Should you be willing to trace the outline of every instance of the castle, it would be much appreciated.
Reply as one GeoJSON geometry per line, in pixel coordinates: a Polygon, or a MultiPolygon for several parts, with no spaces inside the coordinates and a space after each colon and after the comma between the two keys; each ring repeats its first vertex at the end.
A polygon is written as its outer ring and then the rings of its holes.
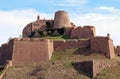
{"type": "Polygon", "coordinates": [[[115,49],[113,43],[113,41],[108,33],[107,36],[96,36],[95,27],[93,26],[82,26],[84,27],[79,26],[75,26],[70,20],[67,12],[63,11],[57,11],[55,14],[54,20],[52,20],[40,19],[40,16],[37,16],[37,20],[34,22],[29,23],[23,30],[23,38],[17,38],[11,39],[8,43],[4,44],[0,47],[0,64],[2,65],[7,63],[5,62],[8,62],[12,64],[10,65],[26,64],[33,63],[37,63],[43,61],[47,61],[51,59],[52,54],[54,50],[57,51],[74,48],[88,48],[88,47],[92,50],[96,51],[103,54],[104,55],[108,58],[111,59],[115,57],[115,51],[117,51],[117,49],[115,49]],[[52,36],[59,35],[68,36],[69,38],[70,39],[62,40],[53,40],[40,38],[40,37],[44,37],[48,35],[52,36]]]}

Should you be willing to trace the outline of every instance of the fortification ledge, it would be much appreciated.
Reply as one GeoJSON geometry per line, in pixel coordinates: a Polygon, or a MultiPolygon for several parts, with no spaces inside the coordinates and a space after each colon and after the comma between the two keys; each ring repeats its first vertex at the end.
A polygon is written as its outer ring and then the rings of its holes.
{"type": "Polygon", "coordinates": [[[12,41],[42,41],[46,42],[49,41],[53,41],[49,39],[39,38],[14,38],[10,40],[10,41],[14,40],[12,41]]]}

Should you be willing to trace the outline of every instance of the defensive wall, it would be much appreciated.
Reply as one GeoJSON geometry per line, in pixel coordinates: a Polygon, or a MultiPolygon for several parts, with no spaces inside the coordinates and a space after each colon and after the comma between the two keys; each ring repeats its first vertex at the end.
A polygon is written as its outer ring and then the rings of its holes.
{"type": "Polygon", "coordinates": [[[97,52],[104,54],[106,57],[111,59],[115,57],[114,47],[113,44],[113,40],[111,40],[109,36],[105,37],[92,37],[91,39],[90,46],[91,44],[91,49],[95,51],[99,51],[97,52]]]}
{"type": "Polygon", "coordinates": [[[120,55],[120,46],[116,46],[115,48],[115,52],[119,57],[120,55]]]}
{"type": "Polygon", "coordinates": [[[8,44],[5,44],[1,46],[1,51],[3,52],[0,52],[2,57],[0,61],[2,65],[3,64],[7,64],[6,63],[7,60],[11,60],[13,65],[22,64],[38,63],[39,62],[46,61],[50,60],[52,55],[53,49],[53,42],[52,40],[44,39],[40,39],[36,38],[32,39],[28,38],[23,38],[25,39],[14,39],[10,40],[8,44]]]}
{"type": "Polygon", "coordinates": [[[82,26],[84,27],[79,26],[79,27],[74,28],[71,33],[71,38],[79,38],[77,39],[86,38],[95,37],[96,36],[95,27],[93,26],[82,26]]]}
{"type": "Polygon", "coordinates": [[[85,48],[90,47],[90,40],[88,39],[71,39],[67,40],[58,40],[54,41],[54,50],[56,51],[60,51],[66,49],[79,48],[85,48]]]}
{"type": "Polygon", "coordinates": [[[5,64],[7,60],[12,60],[12,64],[14,65],[19,64],[24,64],[35,63],[43,61],[47,61],[51,59],[52,54],[53,50],[58,51],[64,50],[64,49],[81,48],[87,48],[89,47],[90,49],[95,51],[104,55],[108,58],[111,59],[115,57],[113,42],[110,38],[110,37],[106,36],[108,37],[92,37],[88,39],[76,39],[62,40],[58,40],[54,41],[46,39],[30,38],[26,38],[18,39],[18,38],[10,40],[8,43],[4,44],[0,47],[0,64],[5,64]]]}

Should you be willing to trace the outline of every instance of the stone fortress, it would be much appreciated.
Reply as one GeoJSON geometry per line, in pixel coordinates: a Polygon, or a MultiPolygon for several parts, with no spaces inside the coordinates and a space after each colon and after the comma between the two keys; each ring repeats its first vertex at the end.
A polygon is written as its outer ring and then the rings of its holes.
{"type": "Polygon", "coordinates": [[[90,49],[98,52],[101,53],[108,58],[111,59],[115,57],[115,52],[119,53],[120,51],[120,47],[115,48],[113,44],[113,41],[108,33],[107,36],[96,36],[96,31],[94,26],[82,26],[84,27],[74,25],[72,22],[70,22],[69,16],[67,12],[63,11],[57,11],[55,14],[54,20],[52,20],[40,19],[40,16],[37,16],[37,20],[28,24],[23,30],[23,38],[17,38],[11,39],[8,43],[4,44],[0,47],[0,64],[3,65],[7,62],[11,63],[11,65],[25,64],[36,63],[43,61],[47,61],[50,60],[52,55],[53,51],[58,51],[66,49],[77,48],[87,48],[89,47],[90,49]],[[61,40],[54,40],[39,38],[43,36],[48,36],[46,35],[64,35],[69,37],[71,39],[61,40]],[[62,28],[62,33],[61,31],[62,28]]]}

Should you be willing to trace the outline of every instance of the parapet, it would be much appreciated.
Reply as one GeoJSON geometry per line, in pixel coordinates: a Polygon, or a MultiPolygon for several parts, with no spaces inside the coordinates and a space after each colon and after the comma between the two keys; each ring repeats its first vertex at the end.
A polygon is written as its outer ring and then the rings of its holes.
{"type": "Polygon", "coordinates": [[[24,41],[28,42],[27,41],[29,42],[36,41],[43,41],[41,42],[45,41],[43,42],[51,41],[53,40],[48,39],[36,38],[13,38],[15,39],[11,39],[10,41],[14,40],[15,41],[22,41],[20,42],[24,41]]]}
{"type": "Polygon", "coordinates": [[[71,38],[78,38],[76,39],[86,38],[95,37],[96,36],[95,27],[94,26],[90,26],[86,25],[88,26],[84,26],[82,27],[80,26],[73,29],[71,33],[71,38]]]}

